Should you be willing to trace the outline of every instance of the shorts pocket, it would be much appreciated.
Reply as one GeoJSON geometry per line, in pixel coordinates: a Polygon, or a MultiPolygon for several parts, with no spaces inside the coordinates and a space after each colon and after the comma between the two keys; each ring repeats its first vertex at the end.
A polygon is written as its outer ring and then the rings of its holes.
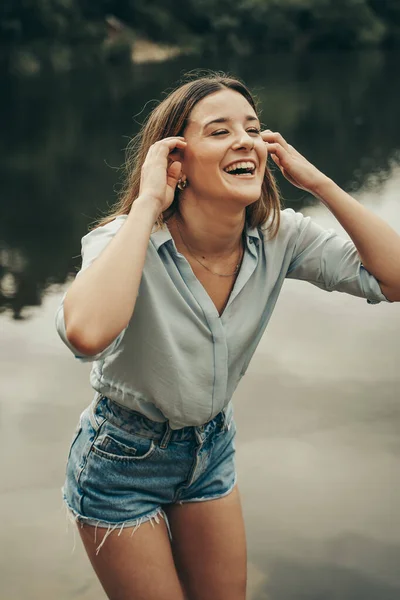
{"type": "Polygon", "coordinates": [[[104,434],[99,436],[94,443],[92,448],[94,453],[106,459],[117,461],[137,461],[149,458],[155,451],[157,447],[153,440],[145,437],[133,436],[131,440],[123,442],[108,434],[104,434]]]}

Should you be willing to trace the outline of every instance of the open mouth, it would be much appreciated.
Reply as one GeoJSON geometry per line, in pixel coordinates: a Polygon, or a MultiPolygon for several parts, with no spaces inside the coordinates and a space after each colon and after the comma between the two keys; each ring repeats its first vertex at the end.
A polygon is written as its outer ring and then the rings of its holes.
{"type": "Polygon", "coordinates": [[[255,175],[256,166],[254,162],[248,161],[241,161],[228,166],[223,171],[232,176],[239,177],[251,178],[255,175]]]}

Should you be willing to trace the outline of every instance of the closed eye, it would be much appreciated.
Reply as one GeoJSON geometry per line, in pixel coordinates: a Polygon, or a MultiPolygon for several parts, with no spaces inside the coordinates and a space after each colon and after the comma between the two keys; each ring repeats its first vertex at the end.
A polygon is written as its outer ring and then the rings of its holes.
{"type": "MultiPolygon", "coordinates": [[[[248,133],[252,133],[258,135],[261,133],[261,130],[257,128],[251,128],[246,130],[248,133]]],[[[219,130],[217,131],[216,131],[211,134],[212,136],[216,136],[224,134],[226,134],[229,132],[226,130],[219,130]]]]}

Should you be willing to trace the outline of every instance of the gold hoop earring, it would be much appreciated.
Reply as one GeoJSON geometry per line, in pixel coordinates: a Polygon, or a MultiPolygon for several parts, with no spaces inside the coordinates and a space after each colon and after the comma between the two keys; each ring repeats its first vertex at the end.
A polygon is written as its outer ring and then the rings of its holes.
{"type": "Polygon", "coordinates": [[[184,180],[180,179],[179,180],[177,186],[180,190],[184,190],[187,186],[188,184],[187,179],[184,180]]]}

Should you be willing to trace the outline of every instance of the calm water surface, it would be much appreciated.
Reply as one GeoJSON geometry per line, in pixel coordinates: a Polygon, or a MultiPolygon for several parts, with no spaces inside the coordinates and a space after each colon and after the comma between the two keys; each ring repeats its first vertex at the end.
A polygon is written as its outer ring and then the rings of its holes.
{"type": "MultiPolygon", "coordinates": [[[[103,596],[78,540],[73,553],[73,531],[66,532],[66,521],[60,494],[68,445],[78,417],[93,395],[88,382],[90,365],[79,364],[62,344],[54,330],[54,314],[65,286],[79,267],[80,240],[89,224],[114,201],[123,149],[153,103],[187,68],[204,67],[224,69],[239,75],[257,92],[266,126],[278,130],[307,157],[400,232],[400,125],[397,117],[400,98],[400,82],[396,77],[399,55],[369,54],[309,56],[301,60],[283,56],[268,56],[245,61],[196,62],[186,59],[162,65],[144,65],[122,70],[116,67],[58,76],[45,75],[31,79],[3,78],[0,105],[4,121],[0,175],[0,332],[0,500],[3,517],[0,557],[0,599],[93,600],[103,596]]],[[[248,535],[250,578],[249,600],[397,600],[400,596],[400,399],[400,304],[369,306],[365,301],[336,293],[329,294],[303,282],[287,281],[265,336],[234,398],[238,425],[237,464],[248,535]]],[[[342,230],[325,207],[282,182],[285,204],[310,215],[322,225],[342,230]]]]}

